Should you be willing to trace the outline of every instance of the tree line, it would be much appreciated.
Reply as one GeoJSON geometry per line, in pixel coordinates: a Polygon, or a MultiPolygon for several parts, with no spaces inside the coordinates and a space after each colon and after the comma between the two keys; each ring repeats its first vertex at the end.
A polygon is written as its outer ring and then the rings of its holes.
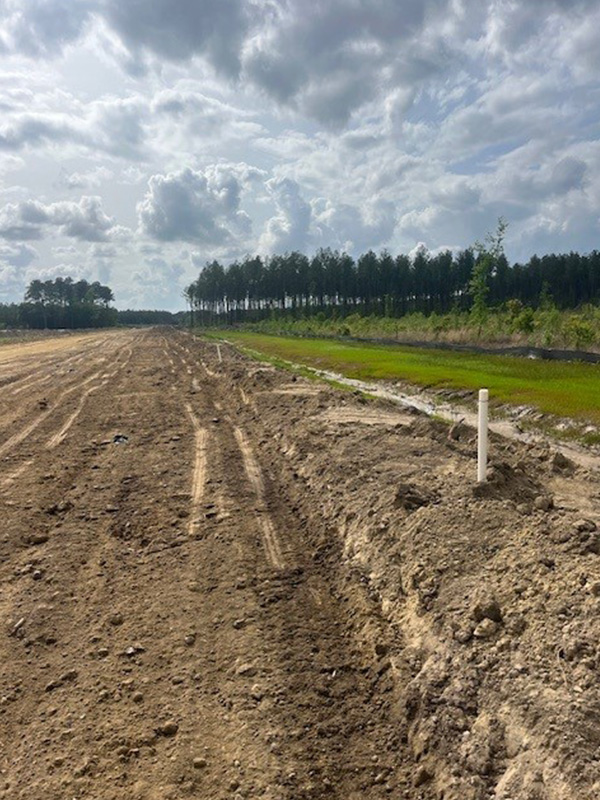
{"type": "Polygon", "coordinates": [[[498,238],[488,237],[498,245],[489,249],[479,245],[454,254],[450,251],[433,254],[422,248],[414,257],[369,251],[355,260],[349,254],[327,248],[318,250],[312,259],[298,251],[265,258],[257,256],[234,262],[226,267],[215,259],[206,265],[195,280],[184,291],[194,322],[199,323],[254,321],[280,315],[305,316],[320,312],[330,315],[344,316],[351,313],[397,317],[416,312],[427,314],[472,309],[475,300],[483,295],[488,307],[499,307],[513,298],[534,309],[552,300],[558,308],[565,309],[600,301],[600,251],[594,251],[586,255],[575,253],[532,256],[527,263],[509,264],[500,246],[506,223],[500,223],[498,238]]]}
{"type": "Polygon", "coordinates": [[[84,279],[75,281],[71,278],[59,277],[53,280],[42,281],[38,279],[31,281],[25,293],[24,302],[17,304],[0,305],[0,326],[14,328],[47,329],[66,329],[108,327],[117,324],[117,311],[109,305],[114,299],[112,290],[99,282],[90,283],[84,279]]]}
{"type": "Polygon", "coordinates": [[[118,325],[175,325],[184,323],[185,312],[172,313],[164,310],[118,310],[110,305],[114,300],[113,292],[110,287],[97,282],[90,283],[85,280],[74,281],[71,277],[59,277],[53,280],[33,280],[28,286],[22,303],[0,304],[0,329],[73,329],[107,327],[118,325]]]}

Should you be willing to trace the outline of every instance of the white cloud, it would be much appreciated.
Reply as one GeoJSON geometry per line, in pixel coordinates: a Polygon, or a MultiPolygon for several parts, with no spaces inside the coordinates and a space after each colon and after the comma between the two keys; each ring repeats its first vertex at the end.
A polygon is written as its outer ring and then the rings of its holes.
{"type": "Polygon", "coordinates": [[[15,268],[19,268],[28,267],[32,262],[38,258],[38,254],[37,250],[29,245],[22,244],[12,245],[0,244],[0,262],[15,268]]]}
{"type": "Polygon", "coordinates": [[[44,268],[84,264],[86,269],[109,275],[124,297],[133,297],[146,282],[148,297],[163,298],[169,280],[187,280],[195,267],[191,256],[180,257],[181,242],[190,243],[197,258],[232,258],[248,253],[333,246],[358,252],[372,247],[406,251],[422,240],[434,251],[449,241],[465,247],[493,228],[500,213],[509,219],[508,256],[524,260],[532,251],[597,248],[600,215],[599,80],[600,10],[597,0],[540,0],[534,4],[507,0],[335,0],[314,4],[287,0],[0,0],[0,241],[5,252],[0,261],[8,285],[16,287],[24,268],[5,259],[28,259],[33,240],[44,268]],[[73,202],[73,192],[95,196],[73,202]]]}
{"type": "Polygon", "coordinates": [[[275,216],[268,220],[259,243],[260,252],[272,253],[306,249],[310,242],[311,208],[309,203],[302,197],[299,185],[293,180],[286,178],[272,179],[267,182],[267,187],[274,201],[277,212],[275,216]]]}
{"type": "Polygon", "coordinates": [[[161,241],[179,241],[200,242],[215,247],[227,245],[240,236],[248,236],[251,230],[251,219],[240,207],[242,190],[258,172],[244,164],[234,165],[214,165],[198,171],[187,168],[179,172],[153,176],[148,182],[148,190],[143,201],[137,206],[141,229],[149,236],[161,241]]]}
{"type": "Polygon", "coordinates": [[[57,54],[67,45],[81,36],[92,11],[98,4],[92,0],[29,0],[6,0],[0,8],[0,14],[3,19],[3,39],[6,49],[19,52],[34,57],[43,57],[57,54]]]}
{"type": "Polygon", "coordinates": [[[0,237],[9,240],[42,240],[47,228],[55,228],[58,234],[82,241],[105,241],[116,224],[114,219],[107,216],[103,210],[101,199],[96,197],[83,196],[79,202],[61,201],[46,205],[32,200],[16,204],[9,204],[0,209],[0,237]]]}

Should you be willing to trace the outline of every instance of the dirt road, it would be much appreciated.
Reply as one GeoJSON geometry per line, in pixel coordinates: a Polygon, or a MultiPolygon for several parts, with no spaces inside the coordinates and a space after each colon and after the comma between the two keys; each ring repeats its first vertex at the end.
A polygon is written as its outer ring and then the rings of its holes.
{"type": "Polygon", "coordinates": [[[593,797],[597,761],[598,675],[597,616],[600,572],[593,529],[598,510],[598,477],[554,462],[550,456],[495,442],[495,455],[502,454],[487,494],[475,495],[468,477],[474,461],[471,435],[413,415],[258,366],[232,349],[157,329],[93,334],[59,343],[16,347],[0,360],[0,661],[0,797],[18,800],[233,798],[325,798],[566,799],[593,797]],[[590,530],[574,532],[583,514],[590,530]],[[472,612],[481,588],[488,593],[472,612]]]}
{"type": "Polygon", "coordinates": [[[339,548],[325,527],[308,521],[297,499],[290,466],[261,459],[260,440],[273,432],[245,419],[243,399],[206,362],[204,348],[177,334],[127,332],[91,335],[53,347],[17,348],[3,358],[1,421],[1,636],[0,796],[11,798],[254,798],[379,797],[428,795],[412,788],[414,764],[407,756],[402,716],[395,699],[387,654],[390,633],[382,623],[377,605],[358,575],[341,566],[339,548]],[[369,636],[358,636],[368,620],[369,636]]]}

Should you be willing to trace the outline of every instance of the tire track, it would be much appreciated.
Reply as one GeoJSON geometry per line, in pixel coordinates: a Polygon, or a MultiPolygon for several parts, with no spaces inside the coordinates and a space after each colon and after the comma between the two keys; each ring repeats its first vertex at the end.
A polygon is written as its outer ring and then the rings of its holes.
{"type": "MultiPolygon", "coordinates": [[[[265,488],[261,471],[248,439],[240,428],[233,425],[234,436],[242,456],[245,473],[260,506],[260,511],[256,516],[267,560],[272,567],[278,570],[284,570],[287,566],[273,520],[266,509],[265,488]]],[[[196,441],[196,460],[194,471],[192,498],[192,511],[197,509],[201,500],[205,480],[207,431],[202,429],[189,404],[185,405],[194,426],[196,441]],[[202,485],[197,485],[201,479],[202,485]]],[[[218,377],[217,373],[209,369],[205,362],[200,362],[210,377],[218,377]]],[[[223,405],[213,398],[213,405],[218,412],[223,413],[223,405]]],[[[196,521],[193,513],[187,532],[193,533],[196,521]]],[[[191,383],[196,390],[201,387],[195,377],[191,383]]],[[[185,357],[177,353],[185,368],[187,364],[185,357]]],[[[220,513],[225,514],[226,510],[223,506],[220,513]]],[[[226,421],[231,422],[227,414],[226,421]]]]}
{"type": "MultiPolygon", "coordinates": [[[[0,447],[0,457],[2,457],[8,452],[25,440],[41,425],[51,416],[61,409],[61,404],[66,397],[78,390],[83,389],[103,375],[99,372],[95,372],[84,380],[65,389],[59,394],[54,404],[50,409],[43,412],[18,432],[6,440],[0,447]]],[[[80,401],[80,407],[76,410],[62,427],[58,433],[66,433],[81,411],[84,401],[92,392],[97,390],[101,386],[99,385],[85,391],[80,401]]],[[[58,438],[54,444],[50,444],[52,438],[47,445],[52,448],[62,440],[64,436],[58,438]]],[[[118,369],[109,375],[114,376],[118,369]]],[[[107,382],[108,378],[104,381],[107,382]]]]}
{"type": "Polygon", "coordinates": [[[202,427],[194,413],[190,404],[186,403],[185,408],[191,420],[195,436],[195,455],[192,480],[190,517],[188,525],[188,534],[192,536],[198,523],[197,513],[204,494],[207,471],[207,453],[208,433],[206,429],[202,427]]]}
{"type": "MultiPolygon", "coordinates": [[[[261,471],[248,440],[242,430],[236,426],[233,431],[242,455],[243,463],[247,478],[253,489],[263,512],[265,504],[265,495],[264,484],[261,471]]],[[[269,514],[264,511],[258,518],[263,538],[263,542],[267,558],[273,567],[282,571],[286,566],[279,539],[269,514]]]]}
{"type": "Polygon", "coordinates": [[[67,367],[71,368],[76,365],[87,359],[93,354],[105,346],[107,339],[104,339],[99,342],[95,342],[88,344],[83,352],[79,351],[63,359],[52,354],[48,354],[48,358],[40,364],[34,365],[32,371],[20,378],[5,385],[6,393],[11,396],[18,395],[23,391],[33,386],[46,382],[56,376],[56,367],[64,374],[67,367]]]}
{"type": "Polygon", "coordinates": [[[83,410],[86,401],[90,395],[107,385],[118,373],[126,368],[132,356],[132,350],[129,346],[125,351],[127,355],[122,365],[118,365],[113,371],[102,375],[103,380],[98,385],[91,387],[84,392],[80,399],[78,406],[65,422],[59,431],[52,436],[48,441],[46,445],[47,449],[53,449],[65,439],[68,432],[83,410]]]}
{"type": "Polygon", "coordinates": [[[62,442],[66,437],[69,430],[73,424],[80,415],[83,409],[85,402],[90,395],[107,384],[108,379],[104,379],[101,383],[86,390],[81,397],[79,404],[75,411],[70,415],[60,430],[49,439],[46,445],[47,449],[52,449],[62,442]]]}

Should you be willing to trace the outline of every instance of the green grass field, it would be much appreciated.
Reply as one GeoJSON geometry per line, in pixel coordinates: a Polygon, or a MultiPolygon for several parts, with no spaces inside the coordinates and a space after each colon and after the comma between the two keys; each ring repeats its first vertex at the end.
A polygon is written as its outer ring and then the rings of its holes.
{"type": "Polygon", "coordinates": [[[266,355],[291,361],[319,369],[330,370],[358,380],[403,380],[426,387],[476,390],[488,387],[492,402],[534,406],[544,413],[600,423],[600,365],[543,361],[522,358],[356,343],[343,343],[335,340],[291,338],[243,332],[227,331],[227,338],[266,355]]]}

